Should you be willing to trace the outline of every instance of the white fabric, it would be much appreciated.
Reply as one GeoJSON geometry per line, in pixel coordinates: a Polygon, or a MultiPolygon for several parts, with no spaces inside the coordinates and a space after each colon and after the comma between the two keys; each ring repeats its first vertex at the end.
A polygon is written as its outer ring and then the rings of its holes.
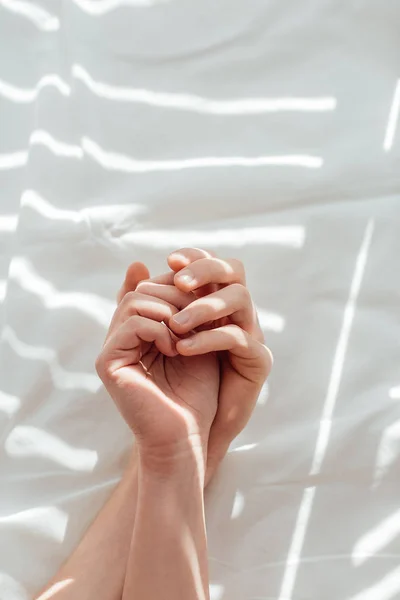
{"type": "Polygon", "coordinates": [[[70,0],[0,0],[0,281],[2,335],[0,349],[0,600],[25,600],[45,582],[70,553],[120,477],[131,435],[100,385],[93,366],[114,307],[115,294],[128,264],[135,259],[146,261],[154,275],[166,269],[165,254],[183,245],[205,246],[243,259],[276,365],[251,422],[233,446],[207,496],[212,600],[388,600],[400,597],[400,478],[399,267],[400,245],[400,133],[397,127],[400,99],[400,6],[398,2],[312,0],[285,2],[277,0],[70,0]]]}

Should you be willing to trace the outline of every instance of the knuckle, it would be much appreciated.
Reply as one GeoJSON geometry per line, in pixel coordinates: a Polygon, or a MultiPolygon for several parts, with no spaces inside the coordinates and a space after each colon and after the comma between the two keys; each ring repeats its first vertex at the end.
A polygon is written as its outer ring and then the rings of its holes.
{"type": "Polygon", "coordinates": [[[235,283],[230,286],[232,291],[244,302],[248,302],[251,301],[251,295],[247,287],[245,286],[241,283],[235,283]]]}
{"type": "Polygon", "coordinates": [[[232,335],[232,336],[237,337],[238,335],[242,335],[244,333],[241,327],[238,325],[232,323],[225,326],[225,331],[232,335]]]}
{"type": "Polygon", "coordinates": [[[96,358],[95,361],[95,367],[96,371],[100,378],[102,378],[104,374],[105,371],[104,366],[104,355],[102,351],[96,358]]]}
{"type": "Polygon", "coordinates": [[[135,289],[135,291],[130,290],[132,291],[127,292],[124,297],[122,302],[123,302],[124,305],[128,304],[129,305],[133,303],[137,297],[137,293],[135,289]]]}
{"type": "Polygon", "coordinates": [[[149,285],[152,285],[146,280],[139,282],[136,288],[136,293],[139,293],[144,294],[149,289],[149,285]]]}
{"type": "Polygon", "coordinates": [[[230,258],[226,260],[236,269],[234,270],[243,271],[244,271],[244,264],[240,259],[236,258],[230,258]]]}
{"type": "Polygon", "coordinates": [[[101,380],[106,384],[106,382],[111,380],[113,375],[112,365],[112,361],[107,359],[107,355],[103,350],[97,357],[95,361],[95,365],[96,371],[101,380]]]}
{"type": "Polygon", "coordinates": [[[234,258],[230,258],[225,262],[228,262],[235,273],[241,281],[245,280],[245,268],[244,264],[240,259],[234,258]]]}
{"type": "Polygon", "coordinates": [[[137,310],[141,300],[143,300],[143,293],[136,290],[130,292],[124,299],[123,306],[122,306],[124,313],[128,316],[132,316],[137,314],[137,310]]]}
{"type": "Polygon", "coordinates": [[[137,314],[132,314],[127,320],[127,324],[128,324],[130,328],[136,328],[140,322],[142,318],[137,314]]]}

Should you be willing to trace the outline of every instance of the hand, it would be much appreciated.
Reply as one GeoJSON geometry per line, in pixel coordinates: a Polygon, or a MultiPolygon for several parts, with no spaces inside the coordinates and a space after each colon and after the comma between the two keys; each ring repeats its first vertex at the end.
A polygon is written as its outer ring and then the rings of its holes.
{"type": "Polygon", "coordinates": [[[207,352],[211,349],[218,352],[221,376],[217,414],[212,425],[208,445],[207,480],[212,476],[228,449],[230,444],[246,425],[254,409],[261,389],[272,367],[272,354],[264,344],[264,336],[260,327],[255,307],[246,285],[244,265],[237,259],[219,259],[204,250],[192,248],[185,248],[174,252],[168,258],[168,264],[175,273],[174,283],[181,291],[194,293],[199,297],[179,313],[170,318],[169,327],[177,334],[181,336],[194,329],[206,327],[207,330],[196,333],[189,338],[178,342],[176,347],[180,354],[187,356],[197,355],[207,352]]]}
{"type": "MultiPolygon", "coordinates": [[[[169,322],[170,327],[176,332],[182,333],[192,328],[204,331],[193,336],[195,343],[190,349],[184,347],[184,342],[178,342],[177,348],[181,354],[188,355],[205,352],[211,347],[218,351],[221,379],[217,413],[212,425],[208,442],[208,450],[206,483],[208,483],[227,451],[230,444],[246,425],[254,409],[260,390],[272,366],[272,355],[264,345],[264,337],[259,324],[255,308],[245,284],[244,267],[240,261],[233,259],[224,261],[217,259],[207,252],[199,249],[183,249],[174,252],[168,257],[168,262],[173,272],[139,284],[140,289],[149,293],[148,283],[158,281],[171,290],[174,283],[179,290],[192,294],[192,304],[181,307],[183,313],[189,314],[190,320],[183,326],[169,322]],[[189,265],[195,277],[192,284],[180,277],[189,265]],[[210,332],[211,327],[218,327],[210,332]]],[[[140,263],[134,263],[128,270],[124,284],[120,291],[119,298],[130,289],[135,289],[138,277],[148,279],[149,275],[147,269],[140,263]]],[[[157,288],[153,287],[151,293],[155,294],[157,288]]]]}
{"type": "Polygon", "coordinates": [[[160,283],[151,284],[161,289],[157,297],[143,293],[137,286],[138,279],[149,275],[147,269],[139,263],[130,267],[126,276],[130,286],[137,287],[136,291],[122,290],[118,297],[119,303],[114,315],[102,350],[96,361],[97,372],[136,437],[140,456],[152,461],[159,468],[170,459],[199,448],[205,456],[210,428],[216,412],[219,384],[219,367],[216,354],[212,352],[203,355],[187,357],[178,355],[175,346],[177,338],[165,324],[181,307],[186,306],[193,298],[173,286],[164,286],[160,283]],[[175,292],[173,297],[170,293],[169,287],[175,292]]]}

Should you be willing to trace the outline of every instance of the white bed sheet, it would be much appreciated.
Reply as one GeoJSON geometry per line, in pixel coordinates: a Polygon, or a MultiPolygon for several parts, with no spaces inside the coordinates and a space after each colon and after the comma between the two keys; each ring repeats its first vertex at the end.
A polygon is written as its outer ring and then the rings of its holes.
{"type": "Polygon", "coordinates": [[[212,600],[385,600],[400,598],[400,489],[399,466],[400,441],[399,302],[400,276],[400,135],[397,124],[400,101],[400,6],[398,2],[311,0],[304,1],[158,0],[0,0],[0,388],[0,600],[26,600],[49,578],[74,547],[120,477],[131,437],[100,384],[92,366],[114,307],[115,294],[129,261],[144,260],[155,274],[165,269],[165,255],[178,246],[195,245],[242,258],[276,362],[249,426],[235,442],[207,495],[212,600]]]}

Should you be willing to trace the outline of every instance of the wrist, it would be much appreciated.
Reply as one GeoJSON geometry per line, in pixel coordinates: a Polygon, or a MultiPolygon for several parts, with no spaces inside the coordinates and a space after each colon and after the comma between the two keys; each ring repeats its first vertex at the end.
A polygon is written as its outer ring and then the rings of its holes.
{"type": "Polygon", "coordinates": [[[139,461],[138,478],[138,500],[139,506],[150,506],[157,507],[157,512],[164,511],[170,519],[172,515],[180,515],[182,519],[188,518],[199,511],[204,514],[205,467],[188,457],[186,460],[178,460],[168,461],[167,465],[158,461],[155,463],[153,458],[150,463],[147,459],[139,461]]]}
{"type": "Polygon", "coordinates": [[[182,444],[164,450],[144,447],[139,447],[138,458],[139,477],[147,479],[157,480],[161,482],[165,481],[173,483],[178,482],[184,479],[197,479],[204,488],[206,465],[206,449],[203,444],[182,444]]]}

